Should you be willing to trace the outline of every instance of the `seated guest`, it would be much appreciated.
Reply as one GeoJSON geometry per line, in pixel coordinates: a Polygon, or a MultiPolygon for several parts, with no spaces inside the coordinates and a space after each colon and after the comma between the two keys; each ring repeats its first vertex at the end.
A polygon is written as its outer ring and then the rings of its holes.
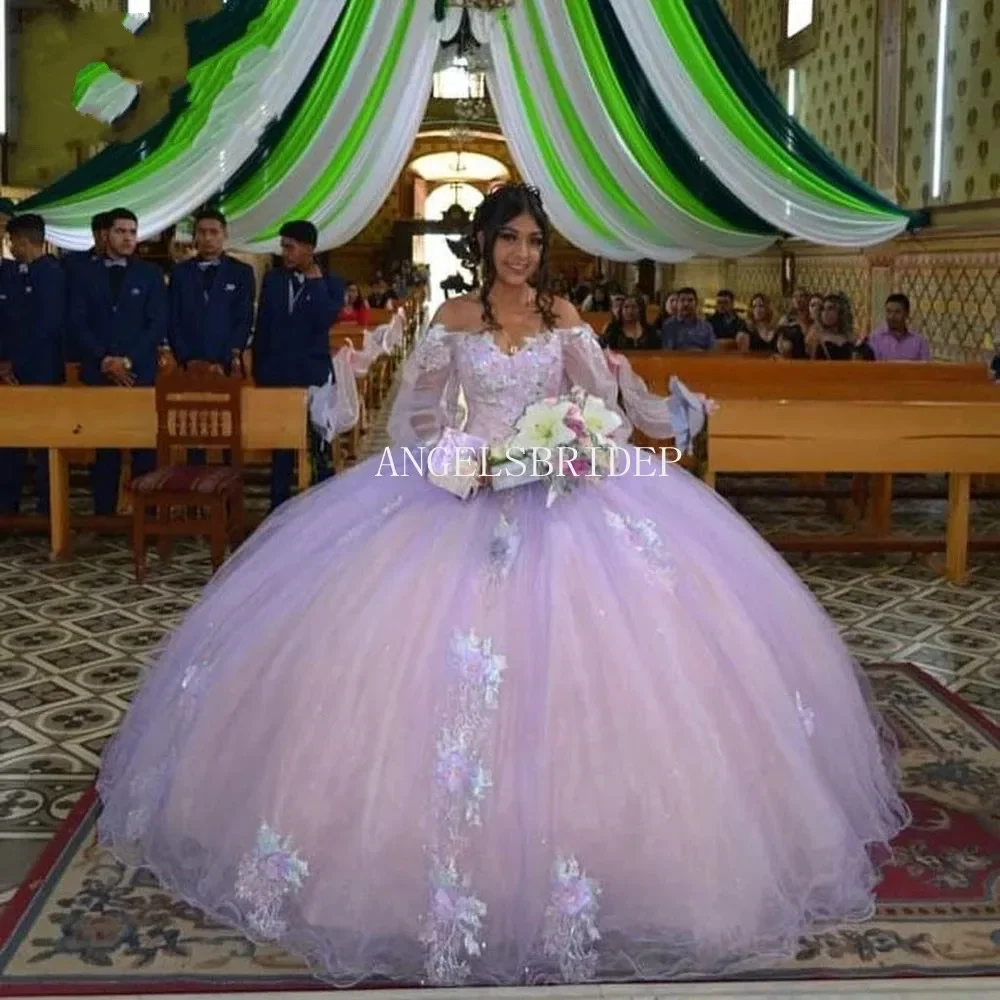
{"type": "Polygon", "coordinates": [[[738,315],[735,310],[735,300],[733,292],[727,289],[723,289],[717,292],[716,301],[716,308],[709,321],[714,333],[716,340],[730,340],[735,338],[746,329],[745,323],[738,315]]]}
{"type": "MultiPolygon", "coordinates": [[[[795,292],[788,310],[781,319],[779,325],[788,327],[798,324],[805,334],[810,325],[810,317],[811,301],[819,296],[812,295],[809,290],[800,287],[795,292]]],[[[816,321],[818,322],[818,312],[816,321]]]]}
{"type": "Polygon", "coordinates": [[[345,303],[339,315],[339,321],[348,324],[367,325],[370,321],[370,313],[368,305],[361,293],[358,285],[354,283],[347,286],[345,297],[345,303]]]}
{"type": "Polygon", "coordinates": [[[1000,339],[994,340],[993,355],[990,361],[989,368],[991,376],[994,380],[1000,382],[1000,339]]]}
{"type": "MultiPolygon", "coordinates": [[[[139,238],[137,218],[129,209],[120,208],[111,211],[106,255],[88,270],[84,280],[74,280],[70,293],[70,320],[71,336],[81,359],[81,380],[85,385],[125,387],[154,385],[158,363],[158,346],[168,336],[169,308],[163,274],[158,267],[135,256],[139,238]]],[[[122,454],[116,449],[98,449],[91,480],[96,515],[103,516],[115,515],[122,454]]],[[[133,477],[141,476],[155,467],[155,454],[151,449],[132,452],[133,477]]]]}
{"type": "Polygon", "coordinates": [[[658,313],[653,325],[662,332],[663,324],[668,320],[676,316],[678,311],[678,297],[676,292],[672,291],[666,291],[661,293],[661,303],[658,313]]]}
{"type": "Polygon", "coordinates": [[[373,283],[368,296],[368,304],[370,308],[380,310],[393,308],[393,301],[392,292],[388,285],[380,273],[378,273],[373,283]]]}
{"type": "Polygon", "coordinates": [[[660,338],[656,331],[646,322],[644,305],[637,296],[627,296],[622,304],[621,318],[612,320],[600,338],[601,346],[615,351],[660,349],[660,338]]]}
{"type": "Polygon", "coordinates": [[[688,287],[678,290],[678,315],[665,321],[661,329],[661,346],[668,350],[712,350],[715,345],[715,335],[711,325],[699,316],[697,292],[692,288],[688,287]]]}
{"type": "Polygon", "coordinates": [[[804,334],[808,337],[810,331],[815,330],[819,324],[823,301],[823,296],[814,293],[810,295],[808,304],[807,315],[802,325],[804,334]]]}
{"type": "MultiPolygon", "coordinates": [[[[280,231],[282,267],[268,272],[263,279],[254,338],[254,376],[258,385],[269,387],[299,387],[322,386],[333,376],[328,332],[344,305],[344,286],[340,281],[322,272],[314,257],[318,238],[316,227],[307,220],[287,222],[280,231]]],[[[272,510],[290,497],[295,458],[294,451],[274,451],[272,462],[271,505],[272,510]]]]}
{"type": "Polygon", "coordinates": [[[853,324],[849,300],[843,295],[826,295],[823,300],[820,316],[820,324],[807,348],[812,358],[818,360],[870,360],[864,344],[856,344],[853,334],[853,324]]]}
{"type": "Polygon", "coordinates": [[[611,312],[611,298],[607,286],[603,284],[597,284],[590,293],[584,300],[581,308],[583,312],[600,313],[611,312]]]}
{"type": "Polygon", "coordinates": [[[805,340],[798,325],[792,326],[780,326],[777,331],[775,340],[776,352],[777,357],[783,359],[802,360],[808,357],[805,345],[805,340]]]}
{"type": "Polygon", "coordinates": [[[169,344],[178,363],[185,366],[193,362],[205,362],[218,374],[230,374],[234,367],[238,370],[242,367],[242,353],[247,346],[252,328],[256,282],[255,273],[250,266],[229,256],[225,251],[228,223],[222,212],[207,208],[196,215],[194,225],[194,243],[197,256],[175,266],[171,275],[169,344]]]}
{"type": "MultiPolygon", "coordinates": [[[[0,271],[0,382],[23,385],[57,385],[64,381],[63,342],[67,303],[65,274],[59,262],[45,252],[45,224],[42,216],[25,214],[11,219],[7,230],[15,262],[5,262],[0,271]]],[[[25,476],[28,453],[26,449],[2,449],[0,453],[0,513],[17,514],[25,476]]],[[[47,515],[49,510],[48,457],[46,450],[36,450],[35,455],[37,474],[38,513],[47,515]]]]}
{"type": "Polygon", "coordinates": [[[876,361],[931,361],[931,352],[926,339],[909,326],[910,303],[907,295],[896,293],[888,297],[885,304],[885,322],[874,331],[868,339],[868,343],[876,361]]]}
{"type": "Polygon", "coordinates": [[[750,304],[750,314],[745,329],[736,335],[737,346],[739,351],[747,353],[775,354],[778,349],[778,336],[779,328],[775,322],[773,313],[768,297],[762,293],[757,293],[752,298],[750,304]]]}

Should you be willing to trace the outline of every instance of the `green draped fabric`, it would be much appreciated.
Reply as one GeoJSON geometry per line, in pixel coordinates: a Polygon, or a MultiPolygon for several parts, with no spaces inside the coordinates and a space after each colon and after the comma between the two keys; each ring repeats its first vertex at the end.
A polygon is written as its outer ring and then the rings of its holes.
{"type": "Polygon", "coordinates": [[[346,5],[335,26],[305,79],[283,114],[267,126],[254,152],[230,179],[223,189],[213,197],[212,203],[220,205],[226,197],[248,182],[261,170],[267,170],[267,162],[272,152],[284,139],[316,84],[318,74],[328,59],[350,5],[346,5]]]}
{"type": "MultiPolygon", "coordinates": [[[[786,109],[746,51],[720,4],[701,0],[682,0],[700,34],[713,52],[717,69],[756,119],[760,127],[817,176],[877,208],[899,213],[900,207],[886,198],[834,158],[786,109]]],[[[909,222],[911,226],[920,221],[916,212],[909,222]]]]}
{"type": "Polygon", "coordinates": [[[699,157],[672,122],[643,73],[628,43],[627,37],[609,0],[582,0],[589,3],[600,32],[605,49],[613,64],[616,76],[648,138],[653,142],[661,159],[690,192],[734,228],[748,232],[766,234],[775,233],[775,229],[750,210],[700,161],[699,157]]]}
{"type": "MultiPolygon", "coordinates": [[[[172,94],[167,115],[140,136],[128,143],[113,143],[101,152],[20,205],[20,211],[32,211],[61,200],[84,194],[89,190],[114,178],[158,149],[171,132],[179,117],[188,107],[191,93],[191,84],[185,84],[172,94]]],[[[237,42],[245,35],[249,25],[265,10],[268,0],[230,0],[224,9],[209,18],[193,22],[186,29],[189,52],[189,70],[237,42]]],[[[118,207],[110,204],[106,208],[118,207]]]]}

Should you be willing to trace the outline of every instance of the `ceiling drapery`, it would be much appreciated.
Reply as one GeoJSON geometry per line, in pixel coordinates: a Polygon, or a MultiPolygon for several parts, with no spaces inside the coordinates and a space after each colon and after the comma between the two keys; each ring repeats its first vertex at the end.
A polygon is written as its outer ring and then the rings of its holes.
{"type": "MultiPolygon", "coordinates": [[[[488,54],[490,92],[514,159],[526,179],[540,188],[559,231],[581,248],[609,259],[679,261],[695,255],[742,256],[762,249],[784,234],[837,246],[863,246],[885,241],[917,221],[840,166],[785,111],[742,49],[718,5],[697,0],[518,0],[496,12],[470,11],[469,34],[488,54]]],[[[45,213],[52,241],[71,250],[90,246],[90,215],[121,204],[137,211],[141,237],[156,235],[208,202],[227,212],[233,245],[253,252],[275,251],[282,222],[304,216],[317,224],[323,250],[348,242],[376,215],[404,166],[423,118],[440,45],[456,36],[463,11],[441,0],[230,0],[223,12],[191,28],[192,67],[166,118],[134,143],[111,147],[21,206],[45,213]]]]}

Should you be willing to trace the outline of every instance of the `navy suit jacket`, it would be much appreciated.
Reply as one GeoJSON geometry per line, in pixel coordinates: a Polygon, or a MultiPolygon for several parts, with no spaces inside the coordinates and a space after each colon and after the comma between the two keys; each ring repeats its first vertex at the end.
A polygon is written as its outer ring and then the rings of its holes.
{"type": "Polygon", "coordinates": [[[340,280],[328,275],[299,284],[291,272],[281,268],[267,272],[263,280],[255,333],[253,371],[255,381],[262,386],[304,387],[325,384],[332,374],[329,341],[329,331],[343,307],[346,287],[340,280]],[[290,312],[290,290],[299,295],[290,312]]]}
{"type": "Polygon", "coordinates": [[[28,385],[54,385],[64,382],[63,340],[67,318],[65,276],[60,263],[53,257],[45,255],[29,266],[24,274],[16,262],[5,260],[0,271],[0,359],[11,362],[17,382],[28,385]]]}
{"type": "Polygon", "coordinates": [[[228,371],[234,350],[240,353],[247,345],[251,334],[256,284],[254,271],[249,265],[224,255],[219,264],[209,294],[205,295],[203,276],[196,260],[185,261],[172,270],[170,288],[170,346],[178,362],[203,361],[224,365],[228,371]]]}
{"type": "MultiPolygon", "coordinates": [[[[89,251],[67,253],[60,258],[60,263],[63,267],[66,278],[67,303],[66,308],[68,321],[71,315],[71,296],[73,287],[77,282],[86,280],[88,274],[92,273],[92,268],[104,259],[93,246],[89,251]]],[[[71,324],[68,322],[63,339],[63,346],[66,362],[80,362],[79,350],[72,335],[71,324]]]]}
{"type": "Polygon", "coordinates": [[[103,358],[110,356],[129,358],[137,385],[154,385],[158,362],[158,346],[166,338],[168,327],[168,302],[162,271],[151,263],[130,257],[118,301],[113,301],[109,271],[102,261],[94,262],[90,269],[81,272],[87,279],[71,281],[71,328],[74,345],[81,361],[81,379],[87,385],[108,385],[108,378],[100,371],[103,358]]]}

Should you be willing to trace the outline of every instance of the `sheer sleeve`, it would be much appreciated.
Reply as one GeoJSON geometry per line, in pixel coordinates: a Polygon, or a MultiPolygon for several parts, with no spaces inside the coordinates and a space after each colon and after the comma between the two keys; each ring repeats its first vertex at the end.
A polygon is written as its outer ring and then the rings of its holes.
{"type": "Polygon", "coordinates": [[[570,382],[603,399],[608,406],[624,414],[634,427],[651,438],[660,440],[674,437],[668,398],[651,393],[643,380],[637,375],[623,356],[617,354],[615,368],[611,367],[593,331],[588,327],[580,327],[564,332],[564,367],[570,382]]]}
{"type": "Polygon", "coordinates": [[[387,430],[392,443],[400,447],[413,447],[430,446],[438,439],[449,421],[449,414],[454,411],[457,393],[452,347],[454,335],[439,325],[432,325],[419,341],[403,368],[400,387],[388,420],[387,430]]]}

